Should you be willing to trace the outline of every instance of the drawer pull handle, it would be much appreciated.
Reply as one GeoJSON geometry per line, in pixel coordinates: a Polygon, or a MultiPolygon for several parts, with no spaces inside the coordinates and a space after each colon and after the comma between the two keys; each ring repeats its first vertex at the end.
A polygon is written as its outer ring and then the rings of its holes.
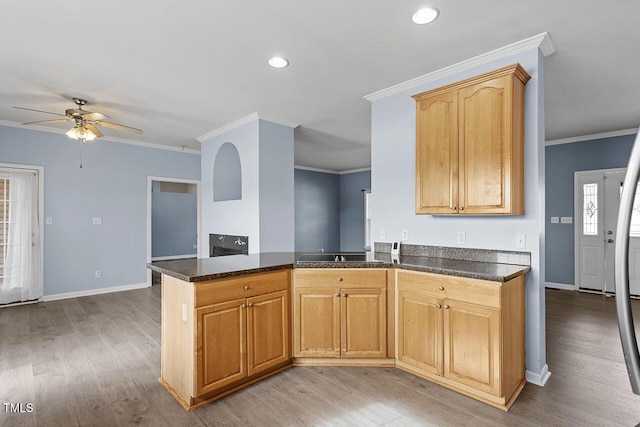
{"type": "Polygon", "coordinates": [[[250,286],[249,285],[245,285],[244,288],[244,290],[249,290],[250,288],[250,286]]]}
{"type": "Polygon", "coordinates": [[[339,276],[338,281],[343,281],[343,279],[344,278],[340,277],[339,276]]]}
{"type": "Polygon", "coordinates": [[[439,286],[439,290],[443,291],[445,288],[443,286],[439,286]]]}
{"type": "Polygon", "coordinates": [[[436,306],[438,309],[441,308],[441,304],[437,303],[436,306]]]}
{"type": "Polygon", "coordinates": [[[446,303],[444,306],[445,309],[449,309],[449,307],[446,303]]]}

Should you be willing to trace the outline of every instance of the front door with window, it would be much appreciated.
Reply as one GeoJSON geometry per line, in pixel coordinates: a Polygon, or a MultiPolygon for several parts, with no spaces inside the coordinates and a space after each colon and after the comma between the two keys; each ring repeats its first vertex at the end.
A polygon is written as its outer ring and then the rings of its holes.
{"type": "MultiPolygon", "coordinates": [[[[626,171],[622,169],[576,172],[575,179],[576,205],[575,203],[576,233],[576,284],[579,289],[602,291],[610,293],[615,292],[614,275],[614,262],[615,240],[621,193],[626,171]]],[[[634,295],[640,295],[640,196],[637,188],[630,232],[629,271],[630,293],[634,295]]]]}

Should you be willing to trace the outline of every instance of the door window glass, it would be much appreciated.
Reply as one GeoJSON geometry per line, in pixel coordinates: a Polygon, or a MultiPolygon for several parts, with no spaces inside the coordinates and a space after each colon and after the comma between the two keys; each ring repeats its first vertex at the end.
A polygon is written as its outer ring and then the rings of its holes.
{"type": "Polygon", "coordinates": [[[583,235],[598,235],[598,183],[583,184],[583,235]]]}

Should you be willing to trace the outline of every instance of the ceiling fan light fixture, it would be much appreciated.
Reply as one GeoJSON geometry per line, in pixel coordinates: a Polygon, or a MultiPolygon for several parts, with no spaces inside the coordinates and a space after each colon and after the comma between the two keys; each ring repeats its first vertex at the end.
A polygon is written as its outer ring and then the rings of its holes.
{"type": "Polygon", "coordinates": [[[439,15],[439,10],[434,7],[426,7],[419,10],[413,14],[412,19],[413,23],[421,25],[431,23],[437,19],[439,15]]]}
{"type": "Polygon", "coordinates": [[[275,68],[284,68],[288,66],[289,65],[289,61],[285,58],[281,57],[272,57],[268,62],[270,66],[274,67],[275,68]]]}
{"type": "Polygon", "coordinates": [[[90,141],[94,140],[97,136],[89,129],[82,125],[76,125],[65,134],[71,138],[76,140],[80,140],[83,142],[90,141]]]}

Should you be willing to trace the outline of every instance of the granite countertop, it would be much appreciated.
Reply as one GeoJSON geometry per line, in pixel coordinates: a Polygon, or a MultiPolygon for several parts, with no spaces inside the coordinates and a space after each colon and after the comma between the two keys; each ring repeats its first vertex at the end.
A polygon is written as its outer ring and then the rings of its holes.
{"type": "Polygon", "coordinates": [[[494,262],[474,261],[436,257],[424,256],[403,255],[395,262],[388,253],[367,253],[366,262],[310,262],[296,263],[301,253],[290,252],[247,254],[221,257],[152,262],[146,265],[149,269],[174,277],[187,282],[194,282],[211,280],[251,273],[257,273],[290,268],[394,268],[494,281],[505,282],[529,270],[529,266],[494,262]]]}

